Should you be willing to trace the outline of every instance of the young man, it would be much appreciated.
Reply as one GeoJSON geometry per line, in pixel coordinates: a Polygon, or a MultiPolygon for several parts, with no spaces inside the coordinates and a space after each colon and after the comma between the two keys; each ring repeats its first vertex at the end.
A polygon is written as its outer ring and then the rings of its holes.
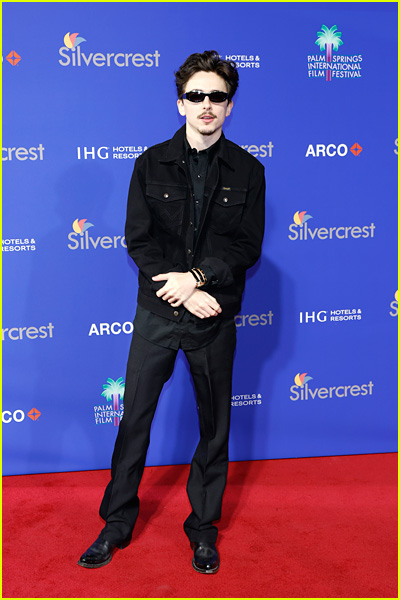
{"type": "Polygon", "coordinates": [[[199,573],[215,573],[220,566],[216,544],[218,531],[213,522],[220,518],[222,499],[227,477],[232,369],[236,337],[234,317],[240,310],[246,270],[256,262],[260,254],[264,227],[264,201],[265,191],[264,168],[254,157],[224,137],[222,127],[233,106],[232,100],[238,85],[238,74],[235,64],[221,59],[214,50],[191,55],[175,74],[178,96],[178,110],[186,119],[186,124],[168,141],[152,147],[136,160],[129,192],[126,227],[126,237],[128,252],[139,268],[138,304],[127,368],[123,418],[121,422],[112,459],[111,480],[105,491],[99,512],[106,524],[97,540],[81,557],[78,564],[88,568],[101,567],[110,561],[115,550],[129,544],[139,508],[138,489],[145,463],[151,424],[162,387],[172,374],[178,349],[183,349],[190,366],[199,408],[200,440],[192,460],[187,489],[192,511],[183,526],[194,552],[192,566],[199,573]]]}

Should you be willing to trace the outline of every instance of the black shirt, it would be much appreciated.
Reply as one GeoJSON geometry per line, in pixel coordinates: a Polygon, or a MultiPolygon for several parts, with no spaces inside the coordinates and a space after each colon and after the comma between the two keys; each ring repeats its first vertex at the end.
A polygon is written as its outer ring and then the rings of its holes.
{"type": "Polygon", "coordinates": [[[197,240],[197,232],[203,206],[205,186],[209,165],[211,164],[220,141],[220,137],[213,145],[206,149],[199,151],[195,148],[192,149],[185,138],[185,144],[192,184],[194,203],[194,239],[197,240]]]}

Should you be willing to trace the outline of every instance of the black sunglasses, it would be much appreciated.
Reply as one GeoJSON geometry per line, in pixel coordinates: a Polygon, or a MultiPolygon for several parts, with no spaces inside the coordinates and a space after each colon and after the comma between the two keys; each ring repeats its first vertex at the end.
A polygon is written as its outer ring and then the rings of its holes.
{"type": "Polygon", "coordinates": [[[182,98],[191,101],[189,102],[199,103],[205,100],[205,96],[209,97],[210,101],[213,103],[221,103],[228,99],[228,93],[220,91],[213,91],[209,93],[202,92],[198,91],[191,91],[183,94],[182,98]]]}

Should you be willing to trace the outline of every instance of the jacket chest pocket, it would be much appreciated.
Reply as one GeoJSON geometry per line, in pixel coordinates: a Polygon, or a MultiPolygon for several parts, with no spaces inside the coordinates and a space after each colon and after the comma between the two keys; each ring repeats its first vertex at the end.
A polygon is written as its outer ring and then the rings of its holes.
{"type": "Polygon", "coordinates": [[[173,186],[152,183],[146,185],[146,197],[159,226],[170,232],[177,232],[181,228],[183,220],[186,197],[187,192],[186,187],[173,186]]]}
{"type": "Polygon", "coordinates": [[[247,190],[241,189],[219,189],[216,193],[211,201],[209,215],[210,219],[209,224],[210,228],[218,234],[224,234],[235,230],[240,223],[242,216],[246,200],[246,196],[247,190]]]}

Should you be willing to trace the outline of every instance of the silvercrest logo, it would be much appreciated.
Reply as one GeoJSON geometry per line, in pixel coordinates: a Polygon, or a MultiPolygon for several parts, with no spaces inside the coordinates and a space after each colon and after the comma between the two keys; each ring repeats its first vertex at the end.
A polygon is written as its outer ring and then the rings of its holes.
{"type": "Polygon", "coordinates": [[[270,140],[267,144],[263,144],[259,146],[254,144],[248,145],[241,145],[242,148],[251,154],[256,157],[262,158],[267,157],[272,157],[272,150],[274,146],[270,140]]]}
{"type": "Polygon", "coordinates": [[[372,381],[367,384],[328,386],[330,387],[317,387],[311,388],[308,382],[314,379],[307,372],[303,373],[298,373],[294,378],[295,385],[290,386],[291,395],[289,396],[290,400],[295,401],[299,400],[304,401],[310,400],[318,398],[323,399],[343,398],[363,396],[372,396],[374,385],[372,381]]]}
{"type": "Polygon", "coordinates": [[[125,237],[120,235],[108,236],[101,236],[93,237],[88,234],[88,229],[94,226],[92,223],[87,222],[87,219],[75,219],[72,225],[73,231],[68,234],[68,240],[71,242],[66,246],[71,250],[90,250],[100,248],[107,250],[108,249],[115,249],[121,246],[127,248],[125,237]]]}
{"type": "Polygon", "coordinates": [[[354,239],[363,238],[374,238],[375,224],[360,226],[345,226],[317,227],[313,228],[308,226],[308,220],[313,219],[312,215],[306,213],[308,211],[297,211],[293,216],[293,222],[289,227],[290,234],[287,237],[292,241],[298,240],[303,241],[312,241],[316,239],[323,240],[329,240],[336,239],[340,240],[352,238],[354,239]]]}
{"type": "Polygon", "coordinates": [[[109,53],[95,52],[86,53],[81,50],[80,44],[87,41],[82,37],[78,37],[79,33],[72,33],[68,32],[64,37],[64,46],[59,48],[59,54],[62,58],[59,59],[59,64],[64,67],[70,66],[75,67],[87,67],[91,66],[96,67],[117,67],[121,68],[128,67],[159,67],[159,62],[160,54],[157,49],[152,53],[147,53],[144,55],[140,53],[131,53],[113,52],[109,53]]]}

